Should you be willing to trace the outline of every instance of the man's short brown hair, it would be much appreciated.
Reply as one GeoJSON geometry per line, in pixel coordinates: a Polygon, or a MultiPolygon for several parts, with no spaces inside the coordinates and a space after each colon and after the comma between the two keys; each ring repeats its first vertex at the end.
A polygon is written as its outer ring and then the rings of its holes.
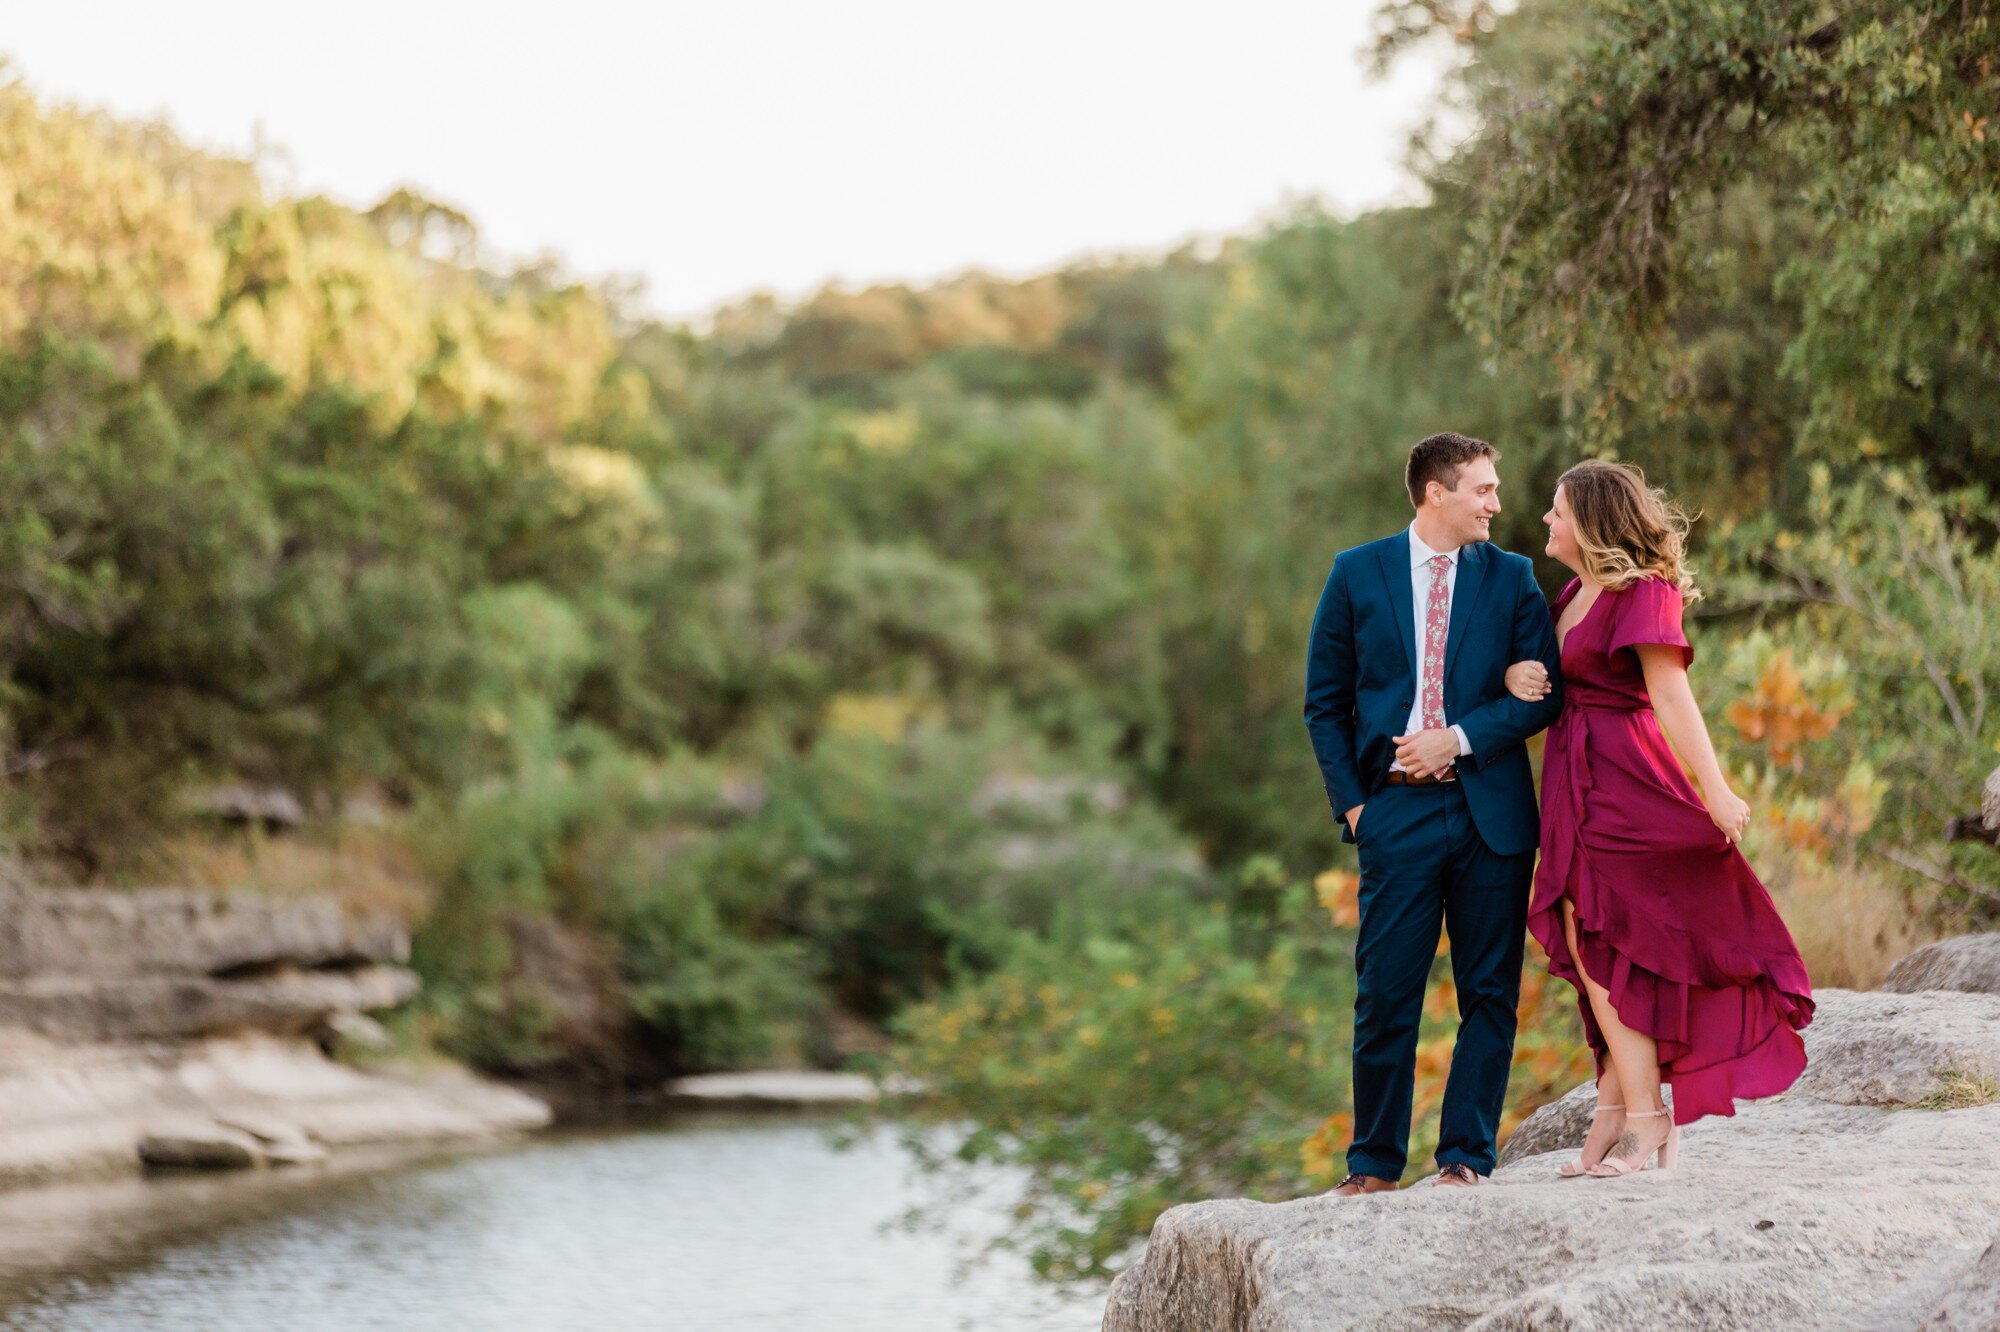
{"type": "Polygon", "coordinates": [[[1460,471],[1465,465],[1478,458],[1498,459],[1500,455],[1495,447],[1484,441],[1450,432],[1432,435],[1418,442],[1411,450],[1406,469],[1406,484],[1413,506],[1422,506],[1428,482],[1436,480],[1448,491],[1455,490],[1460,471]]]}

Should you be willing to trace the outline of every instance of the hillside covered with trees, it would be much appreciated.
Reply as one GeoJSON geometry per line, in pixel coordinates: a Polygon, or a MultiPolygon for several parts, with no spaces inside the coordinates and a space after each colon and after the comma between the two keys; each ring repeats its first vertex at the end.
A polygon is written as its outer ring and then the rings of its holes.
{"type": "MultiPolygon", "coordinates": [[[[1451,96],[1477,129],[1418,148],[1430,203],[1343,219],[1306,205],[1218,248],[1086,262],[1020,281],[983,275],[735,304],[699,328],[660,323],[620,284],[493,260],[468,213],[405,188],[365,210],[270,192],[253,165],[193,149],[168,129],[47,103],[19,80],[0,90],[0,831],[10,874],[33,882],[211,882],[372,895],[408,912],[427,986],[405,1034],[496,1070],[624,1082],[682,1070],[835,1059],[895,1037],[886,1061],[935,1091],[913,1114],[974,1128],[953,1159],[1029,1165],[1044,1205],[1021,1230],[1051,1274],[1102,1271],[1162,1207],[1200,1190],[1295,1192],[1325,1178],[1340,1142],[1352,880],[1299,718],[1306,626],[1334,552],[1407,522],[1400,467],[1412,441],[1449,428],[1502,449],[1501,545],[1538,555],[1552,479],[1581,455],[1628,458],[1697,507],[1698,695],[1759,820],[1746,845],[1826,983],[1861,983],[1912,939],[2000,916],[2000,855],[1945,833],[2000,756],[2000,284],[2000,34],[1985,9],[1944,2],[1400,0],[1381,8],[1382,62],[1416,41],[1459,44],[1451,96]],[[304,823],[277,835],[221,827],[202,794],[232,783],[296,796],[304,823]]],[[[1578,1072],[1566,997],[1532,982],[1515,1099],[1521,1111],[1578,1072]]],[[[1448,1049],[1449,1002],[1438,998],[1426,1058],[1448,1049]]]]}

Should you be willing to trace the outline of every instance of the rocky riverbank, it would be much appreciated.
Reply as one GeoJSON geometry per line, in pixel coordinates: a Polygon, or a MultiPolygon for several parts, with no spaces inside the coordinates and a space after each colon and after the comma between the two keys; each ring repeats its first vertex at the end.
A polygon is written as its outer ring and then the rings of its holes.
{"type": "Polygon", "coordinates": [[[159,1167],[242,1167],[307,1163],[356,1145],[493,1138],[542,1127],[551,1116],[542,1101],[453,1069],[400,1072],[351,1068],[328,1057],[324,1047],[369,1036],[367,1013],[405,1002],[418,992],[403,927],[386,916],[352,916],[330,902],[170,890],[0,892],[0,1185],[159,1167]]]}
{"type": "Polygon", "coordinates": [[[1555,1170],[1580,1144],[1595,1089],[1585,1086],[1530,1118],[1509,1142],[1490,1186],[1468,1191],[1419,1188],[1352,1199],[1313,1197],[1274,1205],[1227,1199],[1175,1207],[1157,1222],[1144,1257],[1113,1284],[1103,1324],[1108,1332],[1328,1332],[1345,1329],[1609,1332],[1638,1327],[1699,1327],[1711,1332],[1817,1329],[2000,1329],[2000,939],[1937,944],[1900,963],[1883,992],[1823,991],[1807,1038],[1811,1068],[1789,1093],[1686,1128],[1680,1165],[1619,1180],[1561,1180],[1555,1170]]]}

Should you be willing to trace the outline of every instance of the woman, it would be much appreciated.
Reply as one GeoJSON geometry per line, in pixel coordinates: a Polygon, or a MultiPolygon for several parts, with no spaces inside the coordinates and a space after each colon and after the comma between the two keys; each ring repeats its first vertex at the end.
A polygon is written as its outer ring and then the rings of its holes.
{"type": "MultiPolygon", "coordinates": [[[[1542,852],[1530,906],[1529,928],[1550,958],[1550,970],[1579,988],[1583,1025],[1598,1067],[1598,1107],[1580,1159],[1562,1174],[1613,1177],[1643,1168],[1657,1151],[1662,1169],[1675,1161],[1680,1123],[1734,1112],[1733,1099],[1774,1095],[1792,1084],[1806,1065],[1801,1030],[1814,1011],[1806,969],[1768,894],[1735,845],[1749,824],[1749,806],[1729,789],[1686,676],[1693,654],[1680,624],[1684,602],[1698,597],[1683,559],[1688,518],[1629,465],[1589,460],[1564,473],[1545,521],[1551,529],[1546,552],[1576,572],[1554,606],[1565,698],[1563,713],[1546,734],[1542,784],[1542,852]],[[1663,1080],[1674,1087],[1671,1123],[1660,1092],[1663,1080]],[[1629,1128],[1633,1146],[1614,1153],[1629,1128]]],[[[1528,661],[1509,669],[1509,689],[1530,701],[1547,693],[1546,671],[1528,661]]]]}

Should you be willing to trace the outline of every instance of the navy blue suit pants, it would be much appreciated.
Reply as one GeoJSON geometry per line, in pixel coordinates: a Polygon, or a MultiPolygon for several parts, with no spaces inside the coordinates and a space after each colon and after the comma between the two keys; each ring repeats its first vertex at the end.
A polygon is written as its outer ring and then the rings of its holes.
{"type": "Polygon", "coordinates": [[[1347,1161],[1349,1172],[1397,1181],[1407,1165],[1416,1053],[1425,993],[1442,923],[1447,931],[1460,1021],[1442,1107],[1437,1161],[1491,1174],[1496,1161],[1495,1143],[1510,1070],[1534,854],[1498,855],[1483,840],[1473,823],[1461,784],[1386,785],[1367,798],[1359,820],[1360,918],[1356,949],[1356,995],[1352,1074],[1354,1129],[1347,1161]]]}

